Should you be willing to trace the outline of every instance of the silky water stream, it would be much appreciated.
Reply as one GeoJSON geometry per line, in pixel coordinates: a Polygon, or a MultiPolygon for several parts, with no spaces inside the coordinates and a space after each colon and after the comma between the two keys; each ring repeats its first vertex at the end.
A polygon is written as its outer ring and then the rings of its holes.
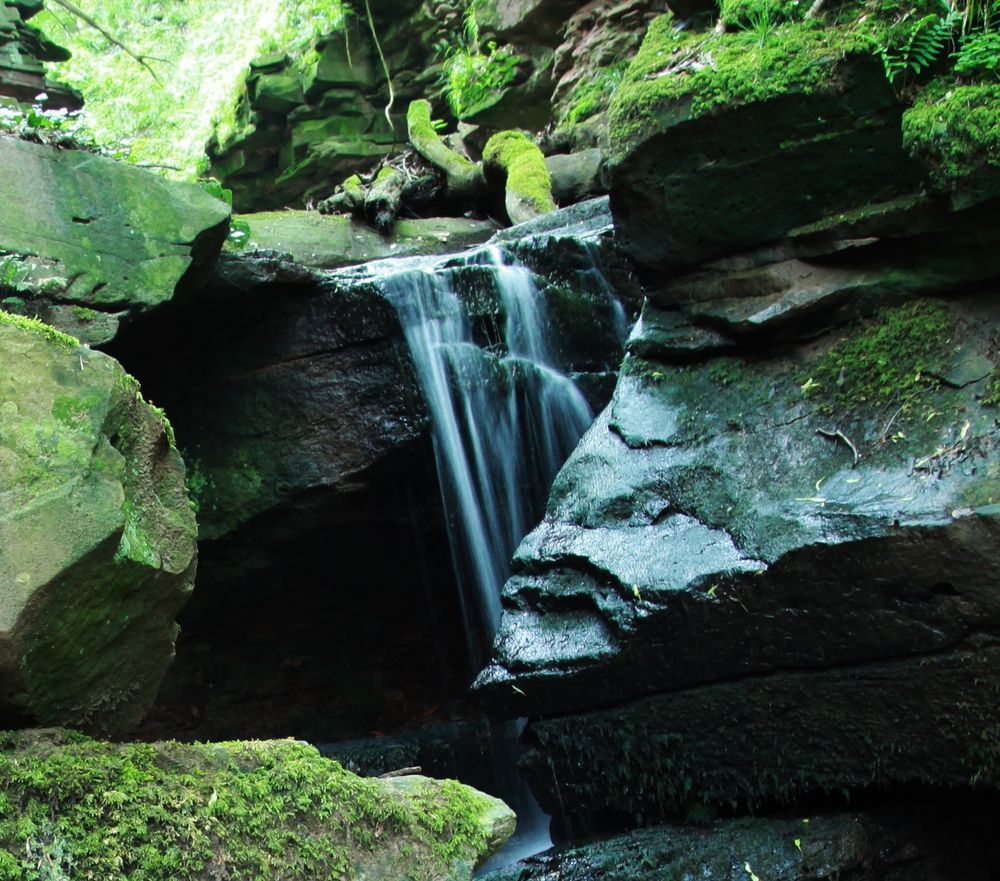
{"type": "MultiPolygon", "coordinates": [[[[488,246],[455,258],[399,258],[368,264],[363,270],[397,311],[431,419],[434,455],[455,575],[460,588],[468,651],[475,666],[485,662],[500,619],[500,590],[509,575],[512,555],[520,541],[540,519],[553,478],[594,418],[590,406],[573,380],[561,371],[545,300],[530,270],[500,248],[488,246]]],[[[517,743],[523,720],[492,724],[486,758],[492,793],[506,800],[518,815],[518,829],[509,844],[483,867],[484,872],[549,847],[549,820],[516,772],[517,743]]],[[[624,315],[594,263],[587,272],[615,317],[616,331],[622,336],[624,315]]]]}

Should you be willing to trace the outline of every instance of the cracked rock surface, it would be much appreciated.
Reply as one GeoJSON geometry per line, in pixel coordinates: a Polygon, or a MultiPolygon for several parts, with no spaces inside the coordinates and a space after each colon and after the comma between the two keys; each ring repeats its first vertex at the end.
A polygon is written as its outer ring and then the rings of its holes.
{"type": "Polygon", "coordinates": [[[960,784],[993,780],[1000,621],[998,433],[987,362],[996,357],[995,309],[987,297],[893,305],[797,345],[745,346],[687,364],[638,325],[612,401],[556,479],[544,521],[518,549],[492,662],[476,681],[479,695],[496,714],[531,717],[523,763],[547,808],[570,803],[578,818],[609,811],[646,820],[685,810],[693,793],[705,802],[754,804],[804,793],[895,782],[960,784]],[[893,364],[893,380],[878,365],[893,364]]]}

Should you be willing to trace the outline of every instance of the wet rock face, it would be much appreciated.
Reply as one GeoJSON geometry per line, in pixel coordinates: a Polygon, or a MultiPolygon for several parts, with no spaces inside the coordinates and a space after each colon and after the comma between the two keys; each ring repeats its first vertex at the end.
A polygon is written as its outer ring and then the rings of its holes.
{"type": "MultiPolygon", "coordinates": [[[[215,278],[199,297],[120,338],[114,351],[143,376],[149,393],[170,412],[190,469],[192,493],[198,507],[202,556],[199,599],[186,611],[180,656],[144,734],[161,737],[183,730],[194,737],[275,736],[292,731],[324,741],[384,730],[462,693],[470,680],[460,607],[439,499],[427,411],[395,310],[372,279],[359,270],[324,277],[271,252],[224,255],[215,278]],[[408,651],[425,659],[419,666],[407,660],[408,651]]],[[[620,340],[606,289],[573,277],[585,273],[584,252],[570,250],[559,279],[539,278],[560,367],[593,378],[592,398],[607,400],[606,374],[620,359],[620,340]]],[[[502,355],[505,319],[491,268],[456,258],[440,268],[463,298],[486,358],[502,355]]]]}
{"type": "Polygon", "coordinates": [[[654,881],[665,878],[732,877],[780,878],[784,881],[818,881],[835,878],[841,881],[938,881],[989,878],[997,853],[982,824],[980,808],[988,805],[954,806],[881,805],[861,811],[790,818],[762,817],[722,821],[708,826],[662,826],[639,830],[622,836],[550,850],[484,876],[484,881],[589,881],[598,877],[610,881],[654,881]]]}
{"type": "Polygon", "coordinates": [[[136,723],[152,701],[164,672],[173,657],[177,614],[192,590],[195,568],[195,521],[184,490],[184,468],[161,415],[144,402],[136,382],[111,358],[78,346],[74,340],[0,314],[0,498],[3,502],[0,520],[0,675],[4,684],[0,712],[6,724],[61,724],[97,733],[119,733],[136,723]]]}
{"type": "Polygon", "coordinates": [[[229,208],[194,184],[169,182],[145,170],[90,153],[2,138],[0,142],[0,164],[19,171],[0,180],[0,203],[18,208],[6,211],[0,221],[0,252],[4,253],[6,287],[0,295],[0,307],[40,318],[96,346],[113,339],[119,326],[170,302],[178,294],[190,293],[204,281],[228,231],[229,208]]]}
{"type": "Polygon", "coordinates": [[[688,801],[755,803],[813,791],[915,781],[950,784],[995,781],[996,756],[981,738],[998,723],[992,692],[999,670],[992,646],[1000,621],[1000,572],[993,558],[999,499],[993,357],[999,313],[987,297],[892,302],[848,323],[835,309],[799,319],[798,334],[819,339],[781,346],[685,318],[675,304],[638,325],[614,398],[557,478],[544,522],[522,543],[503,597],[504,611],[493,663],[478,679],[479,691],[497,713],[543,717],[530,725],[524,762],[550,810],[562,800],[587,821],[607,809],[647,819],[683,810],[688,801]]]}

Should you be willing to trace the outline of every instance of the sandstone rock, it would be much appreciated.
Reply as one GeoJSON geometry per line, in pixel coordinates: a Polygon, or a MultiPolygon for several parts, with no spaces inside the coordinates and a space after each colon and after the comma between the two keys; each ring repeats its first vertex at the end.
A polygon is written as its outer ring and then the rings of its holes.
{"type": "Polygon", "coordinates": [[[552,179],[553,197],[561,204],[566,205],[607,193],[602,180],[603,152],[597,149],[590,149],[568,154],[558,154],[547,156],[545,161],[552,179]]]}
{"type": "Polygon", "coordinates": [[[997,853],[974,807],[945,805],[932,806],[877,806],[874,810],[815,815],[792,819],[762,817],[727,820],[704,826],[665,826],[638,830],[606,839],[553,849],[483,876],[483,881],[591,881],[597,877],[609,881],[660,881],[665,878],[701,878],[754,877],[798,881],[821,881],[835,878],[844,881],[957,881],[970,878],[986,879],[997,853]]]}
{"type": "MultiPolygon", "coordinates": [[[[34,314],[36,302],[52,302],[111,315],[116,320],[128,321],[170,302],[175,295],[195,290],[204,280],[227,235],[230,209],[194,184],[167,181],[147,171],[93,154],[4,138],[0,140],[0,165],[19,170],[0,179],[0,203],[14,207],[0,217],[0,252],[7,254],[27,301],[24,311],[34,314]]],[[[85,342],[105,342],[113,329],[103,322],[92,337],[85,321],[76,325],[85,342]]]]}
{"type": "Polygon", "coordinates": [[[607,808],[650,818],[678,810],[689,800],[753,803],[819,790],[903,782],[997,784],[995,757],[976,734],[997,724],[990,690],[1000,671],[989,637],[1000,625],[1000,575],[990,550],[998,530],[997,427],[983,378],[957,389],[920,378],[920,371],[945,376],[957,361],[976,364],[981,377],[999,314],[986,298],[898,305],[794,352],[743,350],[734,358],[627,361],[613,400],[556,480],[546,518],[518,549],[492,665],[479,677],[478,690],[499,714],[546,716],[529,727],[527,764],[550,810],[558,808],[555,790],[587,816],[607,808]]]}
{"type": "Polygon", "coordinates": [[[184,490],[184,468],[162,414],[145,403],[134,380],[115,361],[41,325],[0,313],[0,499],[0,582],[5,586],[0,611],[0,664],[4,685],[0,714],[9,723],[63,724],[96,732],[117,733],[136,723],[152,701],[163,673],[172,660],[177,628],[174,618],[192,590],[195,567],[195,521],[184,490]]]}
{"type": "Polygon", "coordinates": [[[242,215],[242,219],[250,225],[250,245],[290,254],[295,261],[305,266],[327,269],[343,267],[386,258],[450,253],[485,242],[495,232],[495,225],[488,221],[469,220],[461,218],[433,218],[418,220],[398,220],[389,236],[379,234],[366,223],[343,217],[322,215],[316,212],[282,211],[242,215]]]}
{"type": "Polygon", "coordinates": [[[672,271],[781,237],[791,229],[821,217],[916,190],[921,173],[903,150],[900,123],[902,111],[875,57],[851,49],[850,36],[831,28],[801,32],[774,48],[768,70],[782,70],[753,101],[724,92],[704,97],[698,88],[712,88],[714,66],[703,60],[708,56],[726,63],[746,56],[748,44],[734,36],[679,33],[668,16],[655,21],[612,104],[612,145],[615,152],[611,192],[612,208],[626,251],[645,266],[672,271]],[[821,85],[813,77],[822,69],[821,85]]]}
{"type": "Polygon", "coordinates": [[[512,833],[515,816],[502,802],[452,780],[439,781],[417,776],[380,780],[358,778],[302,742],[283,741],[188,745],[176,743],[116,744],[98,742],[58,729],[6,734],[0,756],[0,777],[9,811],[20,819],[0,828],[0,857],[9,873],[31,873],[41,860],[49,872],[108,878],[137,875],[157,881],[180,878],[201,881],[231,877],[335,877],[372,878],[431,877],[448,881],[468,881],[475,865],[498,848],[512,833]]]}

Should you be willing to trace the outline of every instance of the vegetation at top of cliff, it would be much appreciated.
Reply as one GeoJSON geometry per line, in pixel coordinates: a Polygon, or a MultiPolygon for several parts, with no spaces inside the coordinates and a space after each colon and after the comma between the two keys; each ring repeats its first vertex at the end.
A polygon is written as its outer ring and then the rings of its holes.
{"type": "Polygon", "coordinates": [[[659,113],[700,116],[722,106],[764,101],[793,90],[809,93],[828,84],[832,66],[849,52],[871,53],[876,45],[868,31],[825,25],[818,21],[771,24],[769,19],[764,30],[749,29],[730,32],[681,30],[669,13],[654,20],[638,53],[616,93],[611,110],[611,139],[613,148],[620,154],[646,132],[649,118],[659,113]]]}
{"type": "Polygon", "coordinates": [[[510,46],[500,46],[494,41],[482,41],[476,13],[476,4],[473,0],[466,8],[461,33],[453,35],[452,39],[441,41],[435,48],[443,62],[442,83],[444,95],[456,117],[461,119],[473,113],[510,84],[516,76],[522,59],[510,46]]]}
{"type": "Polygon", "coordinates": [[[83,117],[100,143],[124,145],[136,161],[165,167],[193,176],[203,162],[204,146],[217,122],[232,126],[234,109],[251,59],[270,50],[303,51],[317,33],[337,28],[343,20],[341,0],[186,0],[182,3],[153,0],[132,3],[125,0],[77,0],[86,13],[142,56],[157,74],[156,80],[125,52],[96,31],[53,4],[31,20],[51,39],[73,52],[70,61],[49,65],[49,75],[79,88],[87,101],[83,117]]]}
{"type": "Polygon", "coordinates": [[[914,154],[928,160],[940,178],[954,179],[985,165],[1000,165],[997,144],[1000,116],[995,97],[1000,75],[1000,0],[874,0],[837,6],[831,13],[810,16],[799,0],[719,0],[720,27],[709,30],[690,29],[667,14],[653,21],[612,102],[610,142],[617,153],[625,153],[658,117],[664,122],[710,113],[720,107],[764,101],[790,91],[807,93],[829,85],[833,66],[848,53],[871,54],[882,60],[887,79],[904,100],[917,101],[905,124],[907,144],[914,154]]]}
{"type": "Polygon", "coordinates": [[[354,862],[382,846],[380,838],[400,833],[429,878],[457,859],[470,859],[486,848],[486,833],[479,820],[490,805],[485,798],[451,781],[431,782],[406,798],[391,792],[383,782],[355,777],[305,743],[285,742],[192,745],[108,744],[67,731],[7,735],[0,753],[0,881],[56,881],[63,878],[126,879],[133,881],[193,881],[200,878],[285,879],[354,878],[354,862]]]}

